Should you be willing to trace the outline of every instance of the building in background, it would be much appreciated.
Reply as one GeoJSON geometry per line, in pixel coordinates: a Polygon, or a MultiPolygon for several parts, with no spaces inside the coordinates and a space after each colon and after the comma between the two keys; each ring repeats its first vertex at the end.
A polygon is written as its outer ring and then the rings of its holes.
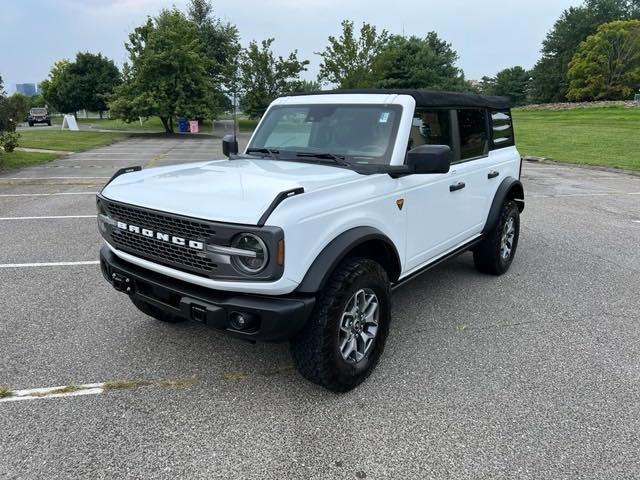
{"type": "Polygon", "coordinates": [[[37,95],[37,88],[35,84],[31,83],[25,83],[21,84],[17,84],[16,87],[16,91],[26,96],[33,96],[37,95]]]}

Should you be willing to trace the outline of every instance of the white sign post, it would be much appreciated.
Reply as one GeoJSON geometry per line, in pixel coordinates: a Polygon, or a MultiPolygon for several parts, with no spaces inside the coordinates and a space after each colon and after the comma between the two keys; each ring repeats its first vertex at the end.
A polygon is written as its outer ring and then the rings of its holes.
{"type": "Polygon", "coordinates": [[[67,128],[71,131],[79,131],[79,127],[78,126],[74,115],[72,114],[65,114],[63,118],[63,120],[61,129],[64,129],[66,124],[67,128]]]}

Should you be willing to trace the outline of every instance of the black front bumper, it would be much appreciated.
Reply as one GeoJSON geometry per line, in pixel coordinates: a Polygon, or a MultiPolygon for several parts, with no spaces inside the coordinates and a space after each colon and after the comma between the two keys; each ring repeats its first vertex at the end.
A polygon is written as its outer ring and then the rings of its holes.
{"type": "Polygon", "coordinates": [[[247,340],[274,342],[288,340],[301,330],[310,315],[315,303],[315,296],[265,296],[213,290],[195,285],[144,269],[118,258],[105,244],[100,251],[101,270],[105,278],[114,288],[172,315],[191,320],[195,320],[247,340]],[[246,330],[237,330],[232,328],[230,322],[230,314],[234,312],[248,314],[256,319],[255,326],[246,330]]]}

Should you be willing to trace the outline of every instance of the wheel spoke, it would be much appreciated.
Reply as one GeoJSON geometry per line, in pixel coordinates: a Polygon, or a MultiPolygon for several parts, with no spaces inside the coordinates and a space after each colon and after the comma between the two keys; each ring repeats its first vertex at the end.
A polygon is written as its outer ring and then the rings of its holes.
{"type": "Polygon", "coordinates": [[[346,359],[350,357],[352,353],[356,350],[357,344],[355,336],[351,336],[353,337],[347,339],[344,346],[341,350],[342,350],[343,357],[346,359]]]}

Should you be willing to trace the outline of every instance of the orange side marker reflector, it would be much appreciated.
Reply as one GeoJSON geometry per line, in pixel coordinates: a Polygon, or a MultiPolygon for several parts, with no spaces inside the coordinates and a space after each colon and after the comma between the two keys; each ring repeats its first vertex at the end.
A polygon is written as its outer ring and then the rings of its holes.
{"type": "Polygon", "coordinates": [[[283,241],[282,239],[278,241],[277,247],[276,264],[280,266],[284,265],[284,239],[283,241]]]}

